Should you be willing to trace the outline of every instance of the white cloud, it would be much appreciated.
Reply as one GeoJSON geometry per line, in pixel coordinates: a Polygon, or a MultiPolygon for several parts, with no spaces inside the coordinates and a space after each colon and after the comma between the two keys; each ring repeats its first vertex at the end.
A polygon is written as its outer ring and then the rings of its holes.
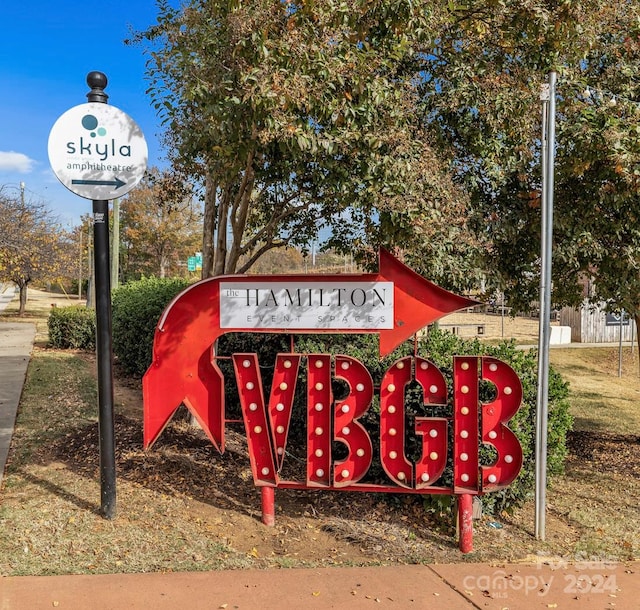
{"type": "Polygon", "coordinates": [[[30,172],[35,162],[25,154],[12,151],[7,152],[5,151],[0,151],[0,171],[14,171],[25,174],[30,172]]]}

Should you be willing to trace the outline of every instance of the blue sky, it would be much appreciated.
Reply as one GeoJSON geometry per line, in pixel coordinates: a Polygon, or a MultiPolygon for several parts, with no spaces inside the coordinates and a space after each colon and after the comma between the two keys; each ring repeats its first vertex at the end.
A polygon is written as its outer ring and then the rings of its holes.
{"type": "Polygon", "coordinates": [[[18,194],[21,182],[25,183],[25,196],[46,204],[65,226],[79,224],[80,216],[91,212],[91,201],[71,193],[57,180],[50,167],[47,151],[49,133],[58,117],[71,107],[87,102],[86,75],[93,70],[104,71],[109,81],[106,91],[110,103],[130,115],[142,129],[149,148],[149,165],[162,165],[164,154],[159,145],[160,123],[145,92],[148,84],[144,77],[145,57],[140,47],[125,46],[123,40],[129,36],[130,27],[141,30],[156,22],[157,10],[154,0],[112,0],[108,2],[64,0],[3,0],[0,12],[4,25],[0,37],[0,185],[18,194]]]}

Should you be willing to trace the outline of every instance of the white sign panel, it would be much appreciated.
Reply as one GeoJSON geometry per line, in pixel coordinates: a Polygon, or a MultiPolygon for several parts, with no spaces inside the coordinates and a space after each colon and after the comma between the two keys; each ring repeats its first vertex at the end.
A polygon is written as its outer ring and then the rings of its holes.
{"type": "Polygon", "coordinates": [[[229,282],[220,283],[220,328],[266,329],[344,330],[349,329],[392,329],[394,317],[394,282],[343,281],[305,283],[299,282],[229,282]]]}
{"type": "Polygon", "coordinates": [[[73,107],[60,116],[51,130],[48,143],[48,154],[52,169],[64,186],[79,196],[94,200],[111,200],[122,196],[134,188],[143,176],[147,166],[148,150],[144,136],[138,125],[127,114],[115,107],[104,103],[87,103],[73,107]]]}

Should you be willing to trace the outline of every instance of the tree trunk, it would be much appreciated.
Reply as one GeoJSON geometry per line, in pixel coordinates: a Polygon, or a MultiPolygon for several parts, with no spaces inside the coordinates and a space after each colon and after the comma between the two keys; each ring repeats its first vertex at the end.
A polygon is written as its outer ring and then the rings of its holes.
{"type": "Polygon", "coordinates": [[[204,279],[213,276],[213,268],[214,254],[213,239],[215,227],[217,185],[211,174],[207,172],[205,178],[205,195],[203,221],[202,269],[200,278],[204,279]]]}
{"type": "Polygon", "coordinates": [[[18,311],[19,316],[23,316],[26,310],[27,296],[27,283],[18,283],[19,289],[19,313],[18,311]]]}
{"type": "Polygon", "coordinates": [[[228,272],[232,273],[236,273],[242,250],[242,238],[246,224],[253,190],[253,171],[248,168],[249,179],[244,181],[239,196],[234,204],[234,213],[232,217],[232,244],[229,250],[227,268],[228,272]]]}
{"type": "Polygon", "coordinates": [[[253,190],[255,174],[253,168],[254,152],[250,151],[247,158],[245,167],[239,187],[232,204],[230,219],[232,234],[231,246],[228,248],[227,261],[225,268],[225,273],[236,273],[239,260],[242,249],[243,236],[246,226],[253,190]]]}
{"type": "Polygon", "coordinates": [[[231,190],[233,185],[227,184],[220,194],[220,198],[217,202],[216,219],[216,229],[213,264],[213,276],[218,276],[228,272],[226,267],[227,253],[227,228],[231,195],[231,190]]]}

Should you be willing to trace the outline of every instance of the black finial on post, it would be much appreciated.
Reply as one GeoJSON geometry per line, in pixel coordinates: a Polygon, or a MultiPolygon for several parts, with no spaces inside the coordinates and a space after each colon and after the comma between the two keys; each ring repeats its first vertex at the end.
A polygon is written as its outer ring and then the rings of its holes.
{"type": "Polygon", "coordinates": [[[104,91],[108,82],[107,77],[104,73],[97,71],[92,71],[86,76],[86,81],[91,90],[87,95],[88,102],[92,102],[107,103],[108,96],[104,91]]]}

